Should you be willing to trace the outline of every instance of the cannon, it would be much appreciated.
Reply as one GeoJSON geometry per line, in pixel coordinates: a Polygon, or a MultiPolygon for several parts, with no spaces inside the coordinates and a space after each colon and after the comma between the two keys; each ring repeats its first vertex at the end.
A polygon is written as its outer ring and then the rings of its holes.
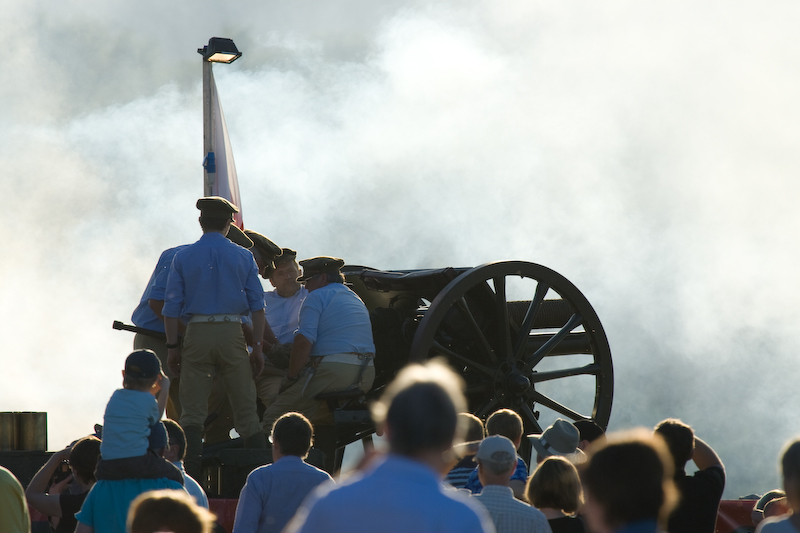
{"type": "Polygon", "coordinates": [[[366,304],[370,312],[376,349],[376,379],[372,388],[365,396],[358,391],[340,391],[317,396],[334,411],[335,428],[318,428],[317,444],[334,459],[328,468],[335,471],[340,467],[344,446],[369,437],[375,430],[367,411],[368,402],[379,395],[398,370],[408,363],[441,357],[463,377],[470,411],[481,419],[501,408],[511,408],[521,415],[526,433],[539,433],[558,416],[572,420],[592,419],[604,428],[608,425],[613,397],[613,369],[609,345],[599,318],[586,298],[571,282],[553,270],[537,264],[520,261],[486,263],[478,267],[386,271],[347,264],[342,270],[347,281],[366,304]]]}

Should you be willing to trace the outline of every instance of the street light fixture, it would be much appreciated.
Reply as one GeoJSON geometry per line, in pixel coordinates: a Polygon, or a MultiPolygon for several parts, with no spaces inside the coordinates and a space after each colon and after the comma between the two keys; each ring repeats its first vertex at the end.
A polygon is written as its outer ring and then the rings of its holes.
{"type": "Polygon", "coordinates": [[[214,37],[209,40],[208,45],[197,50],[199,54],[203,55],[204,61],[226,63],[231,63],[237,59],[243,54],[238,50],[232,39],[224,38],[214,37]]]}

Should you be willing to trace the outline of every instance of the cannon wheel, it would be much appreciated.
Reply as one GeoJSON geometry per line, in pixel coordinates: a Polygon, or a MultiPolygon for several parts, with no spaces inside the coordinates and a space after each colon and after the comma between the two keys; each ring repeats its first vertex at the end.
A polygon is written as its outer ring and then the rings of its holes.
{"type": "Polygon", "coordinates": [[[539,433],[558,417],[574,420],[591,418],[606,429],[610,416],[613,394],[613,373],[610,349],[600,320],[588,301],[574,285],[555,271],[534,263],[511,261],[484,264],[466,271],[447,285],[432,301],[418,327],[411,346],[410,360],[419,362],[442,355],[464,378],[470,410],[481,419],[501,408],[511,408],[523,418],[526,433],[539,433]],[[562,309],[557,318],[545,317],[553,307],[562,309]],[[522,301],[512,302],[508,297],[517,297],[522,301]]]}

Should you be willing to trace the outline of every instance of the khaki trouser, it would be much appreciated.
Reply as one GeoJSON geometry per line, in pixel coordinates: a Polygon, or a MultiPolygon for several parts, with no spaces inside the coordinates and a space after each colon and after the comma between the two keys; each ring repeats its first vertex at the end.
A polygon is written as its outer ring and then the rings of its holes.
{"type": "Polygon", "coordinates": [[[255,383],[258,397],[267,409],[268,409],[277,397],[279,393],[280,385],[283,379],[287,374],[287,370],[282,370],[274,366],[269,360],[265,358],[265,366],[263,372],[255,379],[255,383]]]}
{"type": "Polygon", "coordinates": [[[233,413],[234,426],[239,434],[246,439],[262,430],[256,411],[256,390],[252,375],[249,357],[240,322],[217,322],[213,323],[197,322],[188,325],[182,349],[180,398],[182,409],[180,423],[182,427],[193,426],[202,427],[208,412],[208,404],[215,374],[222,382],[227,393],[233,413]]]}
{"type": "MultiPolygon", "coordinates": [[[[318,394],[346,389],[357,381],[361,365],[341,363],[326,363],[323,359],[313,376],[306,384],[307,376],[303,373],[297,382],[278,396],[264,414],[262,423],[265,433],[269,434],[275,421],[282,415],[288,412],[302,412],[314,425],[325,424],[333,424],[333,418],[325,402],[319,402],[313,398],[318,394]]],[[[371,388],[375,377],[375,370],[372,360],[364,369],[359,388],[366,392],[371,388]]]]}

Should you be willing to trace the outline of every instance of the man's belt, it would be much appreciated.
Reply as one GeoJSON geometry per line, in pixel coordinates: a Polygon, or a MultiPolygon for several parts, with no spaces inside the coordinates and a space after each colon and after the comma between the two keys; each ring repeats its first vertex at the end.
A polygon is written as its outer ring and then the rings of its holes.
{"type": "Polygon", "coordinates": [[[228,323],[232,322],[241,323],[241,316],[233,314],[217,314],[213,315],[192,315],[188,322],[189,324],[198,323],[228,323]]]}
{"type": "Polygon", "coordinates": [[[302,370],[300,376],[306,375],[305,383],[302,390],[303,394],[321,362],[330,362],[351,364],[360,366],[358,375],[355,381],[350,387],[356,386],[360,383],[365,368],[371,363],[375,356],[375,353],[344,352],[346,353],[339,353],[322,356],[315,356],[309,357],[308,362],[302,370]]]}
{"type": "Polygon", "coordinates": [[[375,353],[344,352],[346,353],[339,353],[322,356],[311,356],[307,365],[312,368],[317,368],[321,362],[328,362],[352,364],[362,364],[367,363],[375,357],[375,353]]]}

